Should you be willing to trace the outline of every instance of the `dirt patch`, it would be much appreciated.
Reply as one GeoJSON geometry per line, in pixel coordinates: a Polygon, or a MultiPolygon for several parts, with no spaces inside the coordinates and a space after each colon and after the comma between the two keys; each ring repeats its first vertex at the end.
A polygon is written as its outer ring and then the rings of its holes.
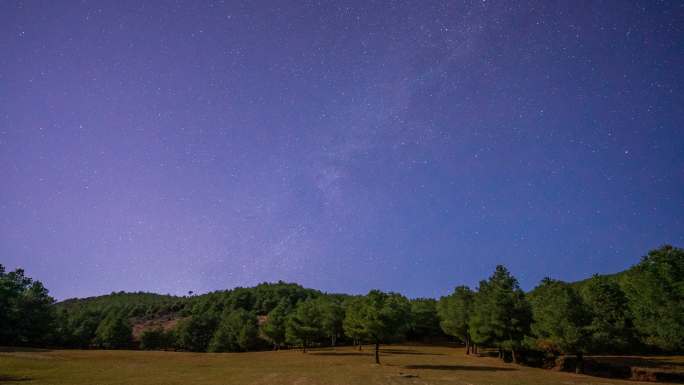
{"type": "Polygon", "coordinates": [[[142,333],[147,330],[156,329],[161,327],[165,331],[167,331],[175,329],[178,323],[188,317],[176,317],[173,315],[167,315],[155,319],[133,322],[132,332],[134,341],[139,341],[142,333]]]}

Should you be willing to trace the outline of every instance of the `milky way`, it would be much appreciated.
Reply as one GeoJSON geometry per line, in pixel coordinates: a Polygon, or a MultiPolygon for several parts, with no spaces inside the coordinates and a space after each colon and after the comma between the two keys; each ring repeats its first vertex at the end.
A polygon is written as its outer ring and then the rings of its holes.
{"type": "Polygon", "coordinates": [[[683,8],[679,2],[502,2],[294,1],[290,2],[86,1],[75,2],[3,1],[0,5],[0,263],[10,268],[22,267],[46,284],[57,298],[140,290],[179,294],[228,288],[281,279],[328,291],[360,293],[375,287],[414,296],[440,296],[459,284],[474,285],[503,262],[528,290],[545,276],[571,280],[627,268],[650,249],[668,242],[682,247],[684,203],[683,8]]]}

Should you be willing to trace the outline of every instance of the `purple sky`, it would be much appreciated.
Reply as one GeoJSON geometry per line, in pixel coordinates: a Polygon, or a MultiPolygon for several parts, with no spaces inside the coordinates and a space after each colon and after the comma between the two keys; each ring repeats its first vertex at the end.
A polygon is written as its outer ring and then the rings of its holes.
{"type": "Polygon", "coordinates": [[[681,2],[529,2],[271,1],[4,1],[0,2],[0,263],[11,269],[23,266],[31,277],[42,280],[57,299],[123,290],[182,294],[242,286],[281,279],[328,291],[359,293],[374,288],[398,291],[413,297],[445,295],[457,284],[474,285],[503,262],[529,290],[544,276],[573,280],[629,267],[650,249],[666,243],[682,246],[684,239],[684,81],[683,7],[681,2]]]}

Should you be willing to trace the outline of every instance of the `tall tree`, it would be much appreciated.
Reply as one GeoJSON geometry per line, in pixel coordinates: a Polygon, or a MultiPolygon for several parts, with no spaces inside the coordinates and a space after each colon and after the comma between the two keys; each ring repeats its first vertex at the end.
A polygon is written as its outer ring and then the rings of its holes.
{"type": "Polygon", "coordinates": [[[363,297],[356,296],[349,299],[345,302],[345,317],[343,321],[343,329],[346,336],[352,338],[354,344],[358,346],[358,349],[361,350],[363,341],[368,338],[363,320],[365,300],[363,297]]]}
{"type": "Polygon", "coordinates": [[[629,311],[627,298],[618,283],[603,276],[594,275],[581,290],[581,294],[591,315],[591,322],[587,329],[591,339],[591,345],[588,349],[589,351],[606,353],[625,352],[634,344],[634,332],[632,316],[629,311]]]}
{"type": "Polygon", "coordinates": [[[466,354],[470,354],[471,346],[471,340],[469,322],[473,307],[473,303],[474,293],[468,286],[457,286],[452,294],[440,298],[437,308],[440,319],[440,325],[445,334],[456,337],[461,340],[466,346],[466,354]]]}
{"type": "Polygon", "coordinates": [[[0,345],[38,345],[46,343],[54,326],[55,314],[52,306],[54,300],[40,281],[35,281],[25,275],[24,270],[20,269],[7,273],[4,267],[0,264],[0,345]]]}
{"type": "Polygon", "coordinates": [[[262,326],[262,331],[267,338],[273,343],[274,350],[278,350],[285,341],[286,335],[286,325],[289,308],[289,303],[285,298],[279,302],[277,306],[268,313],[266,322],[262,326]]]}
{"type": "Polygon", "coordinates": [[[380,364],[379,353],[380,344],[400,336],[409,328],[410,314],[410,302],[403,296],[396,293],[384,293],[378,290],[372,290],[364,297],[363,301],[358,302],[358,313],[363,330],[363,334],[367,336],[375,345],[375,360],[376,364],[380,364]]]}
{"type": "Polygon", "coordinates": [[[625,285],[631,311],[634,316],[636,329],[645,343],[663,350],[673,352],[679,352],[684,351],[684,250],[667,245],[650,252],[643,258],[641,262],[629,271],[625,285]]]}
{"type": "Polygon", "coordinates": [[[478,290],[474,297],[472,317],[469,318],[469,330],[474,342],[480,344],[494,344],[500,348],[500,357],[504,358],[504,349],[511,350],[513,360],[517,362],[518,358],[517,353],[525,336],[529,331],[531,319],[531,310],[523,292],[519,287],[517,280],[508,271],[504,266],[498,265],[488,280],[480,282],[478,290]]]}
{"type": "Polygon", "coordinates": [[[587,348],[588,338],[588,327],[590,320],[590,314],[581,297],[574,288],[563,282],[546,278],[534,290],[530,297],[533,313],[532,331],[540,343],[553,346],[565,354],[576,354],[577,358],[576,372],[581,373],[583,369],[583,355],[587,348]]]}
{"type": "Polygon", "coordinates": [[[331,346],[335,346],[337,340],[343,331],[344,309],[340,303],[336,299],[327,297],[320,297],[316,300],[319,302],[319,306],[321,313],[321,326],[323,333],[331,340],[331,346]]]}
{"type": "Polygon", "coordinates": [[[311,299],[297,303],[293,313],[289,315],[286,327],[286,333],[287,339],[295,343],[301,344],[303,348],[303,352],[306,353],[308,347],[316,340],[323,337],[324,333],[322,327],[322,313],[319,302],[311,299]]]}

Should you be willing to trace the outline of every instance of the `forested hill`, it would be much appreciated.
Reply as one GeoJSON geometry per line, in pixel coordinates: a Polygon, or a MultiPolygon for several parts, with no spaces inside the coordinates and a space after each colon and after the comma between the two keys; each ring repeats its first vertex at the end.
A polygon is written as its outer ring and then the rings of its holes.
{"type": "Polygon", "coordinates": [[[111,294],[82,298],[71,298],[54,304],[58,308],[62,308],[67,309],[82,306],[102,307],[111,306],[121,306],[133,304],[141,306],[164,305],[185,301],[188,297],[183,297],[165,294],[167,295],[145,292],[127,292],[121,291],[119,292],[112,292],[111,294]]]}
{"type": "MultiPolygon", "coordinates": [[[[96,339],[98,326],[110,316],[114,316],[128,320],[131,326],[134,340],[139,340],[144,331],[154,329],[172,330],[177,328],[180,321],[191,321],[192,315],[198,323],[195,328],[213,328],[212,321],[207,321],[208,325],[202,325],[204,315],[208,319],[220,318],[225,311],[240,309],[257,316],[259,323],[263,323],[271,312],[278,314],[280,308],[288,315],[301,302],[314,299],[326,300],[333,303],[345,304],[355,296],[340,294],[329,294],[313,289],[305,288],[298,284],[280,281],[275,283],[262,283],[253,287],[240,287],[197,295],[189,292],[187,296],[179,296],[142,292],[116,292],[106,295],[84,298],[75,298],[62,301],[54,305],[59,330],[58,339],[68,337],[59,343],[69,346],[90,346],[96,339]]],[[[435,299],[415,299],[411,301],[415,317],[419,318],[413,337],[444,337],[440,328],[435,299]]],[[[618,283],[623,290],[628,277],[639,266],[635,266],[622,272],[606,275],[600,275],[567,284],[582,293],[599,278],[612,282],[618,283]]],[[[534,297],[537,288],[526,294],[534,297]]]]}
{"type": "Polygon", "coordinates": [[[42,284],[27,277],[21,268],[7,273],[0,264],[0,328],[0,345],[119,348],[176,349],[191,351],[240,351],[283,346],[333,346],[337,343],[387,342],[405,339],[424,341],[443,340],[447,337],[481,346],[507,347],[511,352],[542,351],[550,354],[571,353],[684,352],[684,249],[667,246],[649,252],[639,263],[625,271],[571,283],[545,278],[531,291],[526,293],[520,288],[517,279],[502,265],[475,287],[457,286],[452,293],[437,299],[423,298],[409,299],[400,294],[374,290],[365,295],[329,294],[293,283],[263,283],[251,288],[238,288],[199,295],[176,296],[147,293],[114,293],[103,296],[54,302],[42,284]]]}
{"type": "MultiPolygon", "coordinates": [[[[130,293],[126,292],[116,292],[106,295],[84,298],[73,298],[56,303],[55,307],[58,314],[62,313],[87,312],[93,313],[108,312],[114,309],[130,317],[141,321],[164,317],[180,318],[189,315],[194,308],[201,312],[229,308],[240,308],[253,312],[258,315],[266,315],[282,301],[286,302],[289,306],[293,306],[300,301],[318,297],[323,293],[317,290],[305,288],[298,284],[279,281],[275,283],[264,283],[248,288],[239,287],[228,290],[216,291],[200,295],[177,296],[143,292],[130,293]]],[[[340,294],[325,294],[342,299],[347,296],[340,294]]]]}
{"type": "MultiPolygon", "coordinates": [[[[113,307],[120,307],[129,309],[134,316],[152,315],[158,313],[179,312],[196,304],[201,305],[206,302],[217,301],[224,305],[233,304],[252,310],[259,314],[266,314],[276,306],[282,298],[286,298],[293,305],[301,299],[314,298],[324,293],[315,289],[305,288],[298,284],[280,281],[273,283],[265,282],[253,287],[240,287],[195,295],[191,292],[186,296],[179,296],[146,292],[115,292],[105,295],[82,298],[71,298],[55,303],[57,309],[72,310],[76,308],[89,308],[95,310],[113,307]]],[[[593,277],[601,277],[616,283],[623,285],[628,275],[636,268],[634,266],[626,270],[616,273],[602,275],[598,274],[593,277]]],[[[590,282],[592,277],[588,278],[568,284],[580,290],[590,282]]],[[[351,296],[344,294],[326,294],[342,298],[351,296]]]]}

